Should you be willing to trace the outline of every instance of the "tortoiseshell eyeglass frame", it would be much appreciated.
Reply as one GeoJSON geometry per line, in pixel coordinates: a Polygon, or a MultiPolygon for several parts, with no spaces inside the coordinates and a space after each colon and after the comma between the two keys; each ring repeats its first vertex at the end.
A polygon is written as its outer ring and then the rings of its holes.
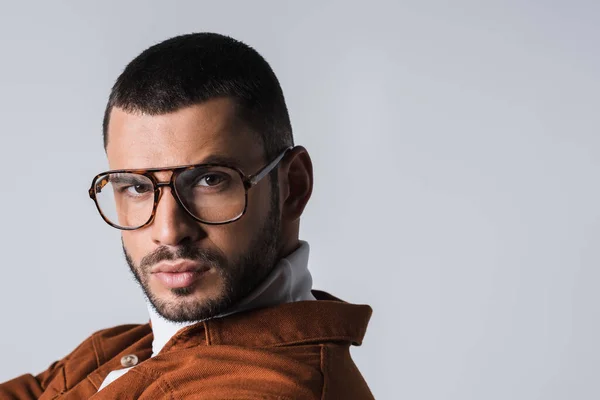
{"type": "Polygon", "coordinates": [[[147,169],[129,169],[111,170],[100,173],[93,178],[91,186],[88,192],[90,197],[94,202],[98,211],[105,222],[109,225],[117,229],[124,230],[134,230],[142,228],[152,223],[154,219],[160,198],[162,187],[169,187],[173,196],[179,205],[195,220],[201,223],[212,225],[221,225],[231,223],[237,221],[246,213],[248,202],[248,191],[257,184],[276,167],[288,152],[295,147],[291,146],[283,151],[273,160],[254,174],[247,175],[239,168],[235,166],[221,163],[205,163],[171,167],[147,169]],[[231,169],[238,173],[244,185],[245,193],[245,202],[243,210],[239,215],[231,219],[220,222],[209,222],[198,218],[191,212],[188,209],[180,198],[177,190],[175,184],[178,175],[184,171],[194,169],[200,167],[222,167],[231,169]],[[123,227],[114,223],[107,218],[102,211],[97,199],[96,194],[109,182],[106,178],[101,180],[98,178],[113,173],[130,173],[142,175],[150,179],[153,184],[154,192],[154,202],[151,215],[147,221],[141,225],[134,227],[123,227]],[[155,178],[154,172],[172,171],[172,174],[168,182],[160,182],[155,178]]]}

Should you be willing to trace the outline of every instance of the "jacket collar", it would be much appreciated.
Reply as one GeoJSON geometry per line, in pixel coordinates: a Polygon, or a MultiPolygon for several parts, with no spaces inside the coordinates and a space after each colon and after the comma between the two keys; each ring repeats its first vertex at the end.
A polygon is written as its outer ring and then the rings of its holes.
{"type": "MultiPolygon", "coordinates": [[[[347,303],[325,292],[313,290],[312,295],[319,301],[300,301],[240,312],[226,317],[198,322],[179,331],[167,342],[159,356],[169,357],[169,352],[198,346],[235,345],[247,347],[273,347],[294,344],[306,344],[324,342],[335,342],[347,345],[361,345],[372,313],[371,307],[367,305],[358,305],[347,303]]],[[[135,326],[130,325],[113,328],[92,337],[93,344],[100,367],[87,377],[96,391],[111,370],[120,369],[120,360],[123,355],[135,354],[141,362],[150,358],[153,335],[149,324],[135,326]]]]}
{"type": "Polygon", "coordinates": [[[361,345],[373,310],[369,306],[349,304],[325,292],[313,290],[312,293],[318,301],[303,301],[284,304],[276,306],[242,312],[220,319],[207,320],[182,329],[164,346],[163,353],[171,350],[204,345],[229,345],[251,347],[263,347],[333,341],[356,345],[361,345]]]}

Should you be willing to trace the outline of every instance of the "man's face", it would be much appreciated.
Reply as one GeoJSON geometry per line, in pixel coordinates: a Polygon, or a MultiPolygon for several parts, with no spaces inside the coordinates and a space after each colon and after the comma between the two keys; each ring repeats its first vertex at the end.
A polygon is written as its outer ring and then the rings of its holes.
{"type": "MultiPolygon", "coordinates": [[[[281,222],[277,193],[272,197],[270,178],[266,177],[248,192],[248,205],[245,215],[237,221],[223,225],[208,225],[197,222],[176,202],[169,188],[164,187],[153,222],[148,226],[132,231],[122,231],[123,246],[128,264],[155,309],[165,318],[176,321],[187,321],[203,319],[219,314],[244,297],[268,274],[278,257],[281,222]],[[156,270],[166,269],[187,270],[170,276],[156,270]]],[[[167,114],[154,116],[136,113],[129,113],[117,108],[112,110],[109,123],[107,152],[110,169],[146,169],[203,163],[210,157],[221,157],[229,159],[246,174],[254,173],[266,164],[262,145],[253,133],[236,116],[233,100],[221,98],[212,100],[167,114]]],[[[168,181],[172,172],[156,172],[157,181],[168,181]]]]}

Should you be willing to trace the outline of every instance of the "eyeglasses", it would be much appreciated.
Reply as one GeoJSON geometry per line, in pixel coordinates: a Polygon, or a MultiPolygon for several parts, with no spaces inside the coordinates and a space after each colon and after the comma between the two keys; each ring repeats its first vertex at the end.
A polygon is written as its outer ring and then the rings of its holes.
{"type": "Polygon", "coordinates": [[[104,221],[115,228],[123,230],[135,230],[150,224],[154,219],[161,194],[161,187],[169,187],[177,203],[194,219],[199,222],[212,225],[219,225],[233,222],[241,218],[246,213],[248,198],[248,191],[257,184],[270,172],[275,168],[292,147],[288,147],[267,165],[254,174],[246,175],[238,168],[234,166],[214,163],[139,170],[116,170],[100,173],[93,178],[89,193],[104,221]],[[158,182],[153,173],[171,170],[171,176],[169,182],[158,182]]]}

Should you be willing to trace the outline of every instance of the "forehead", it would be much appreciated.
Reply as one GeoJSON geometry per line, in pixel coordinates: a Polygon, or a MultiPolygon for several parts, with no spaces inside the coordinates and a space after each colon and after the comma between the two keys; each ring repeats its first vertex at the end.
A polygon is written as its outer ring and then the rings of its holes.
{"type": "Polygon", "coordinates": [[[220,156],[239,160],[239,164],[253,164],[262,157],[262,149],[256,135],[238,118],[234,101],[227,98],[218,98],[180,109],[171,113],[152,115],[136,112],[128,112],[116,107],[111,111],[108,129],[108,143],[106,148],[110,169],[138,169],[157,168],[200,163],[210,157],[220,156]]]}

